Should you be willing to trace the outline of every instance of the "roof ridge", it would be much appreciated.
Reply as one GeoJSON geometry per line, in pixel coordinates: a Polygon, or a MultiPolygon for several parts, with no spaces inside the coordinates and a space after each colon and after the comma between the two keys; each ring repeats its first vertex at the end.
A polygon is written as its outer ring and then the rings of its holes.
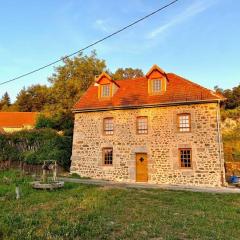
{"type": "Polygon", "coordinates": [[[122,78],[124,79],[113,80],[116,82],[121,81],[119,82],[123,81],[134,80],[142,79],[146,79],[146,77],[144,76],[140,77],[132,78],[125,78],[127,79],[122,78]]]}

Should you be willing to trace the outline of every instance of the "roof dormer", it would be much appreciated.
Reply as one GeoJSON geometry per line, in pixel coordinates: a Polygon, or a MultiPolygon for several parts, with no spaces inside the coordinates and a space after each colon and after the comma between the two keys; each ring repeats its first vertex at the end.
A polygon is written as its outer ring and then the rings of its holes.
{"type": "Polygon", "coordinates": [[[167,87],[167,79],[166,74],[161,68],[156,65],[153,65],[146,75],[146,77],[148,80],[148,93],[151,95],[155,95],[162,94],[166,91],[167,87]]]}
{"type": "Polygon", "coordinates": [[[96,80],[96,81],[98,88],[98,98],[101,99],[108,99],[112,97],[115,93],[119,87],[117,83],[113,80],[112,79],[107,73],[103,72],[96,80]]]}

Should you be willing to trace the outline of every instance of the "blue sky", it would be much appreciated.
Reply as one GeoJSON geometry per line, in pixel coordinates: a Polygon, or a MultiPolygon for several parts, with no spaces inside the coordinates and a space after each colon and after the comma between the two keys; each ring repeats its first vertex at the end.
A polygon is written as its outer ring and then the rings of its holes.
{"type": "MultiPolygon", "coordinates": [[[[236,0],[179,0],[179,2],[128,30],[94,47],[97,51],[98,57],[106,60],[108,68],[113,71],[120,67],[142,68],[146,73],[153,64],[157,64],[167,72],[173,72],[209,88],[218,85],[223,88],[232,88],[240,83],[240,13],[240,1],[236,0]]],[[[139,18],[170,2],[172,0],[123,0],[119,1],[101,0],[52,0],[30,1],[10,0],[1,2],[0,15],[0,83],[7,80],[39,67],[69,53],[73,52],[139,18]]],[[[37,73],[8,84],[0,86],[0,96],[7,90],[13,100],[20,89],[36,83],[47,84],[47,77],[53,73],[55,68],[51,67],[37,73]]]]}

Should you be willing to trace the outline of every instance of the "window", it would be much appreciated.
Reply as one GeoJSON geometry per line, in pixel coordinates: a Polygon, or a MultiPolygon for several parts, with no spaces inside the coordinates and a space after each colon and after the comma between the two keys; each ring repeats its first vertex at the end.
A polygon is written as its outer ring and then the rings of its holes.
{"type": "Polygon", "coordinates": [[[162,90],[161,85],[161,80],[159,79],[155,79],[151,80],[152,82],[152,90],[153,94],[155,92],[160,92],[162,90]]]}
{"type": "Polygon", "coordinates": [[[104,165],[112,165],[113,163],[113,149],[111,148],[104,148],[103,151],[103,161],[104,165]]]}
{"type": "Polygon", "coordinates": [[[181,168],[191,168],[192,166],[192,150],[190,149],[179,149],[180,163],[181,168]]]}
{"type": "Polygon", "coordinates": [[[103,121],[103,131],[105,135],[112,135],[113,133],[114,128],[113,127],[113,118],[105,118],[103,121]]]}
{"type": "Polygon", "coordinates": [[[178,126],[179,132],[190,132],[191,128],[190,119],[190,114],[179,114],[178,117],[178,126]]]}
{"type": "Polygon", "coordinates": [[[148,132],[148,121],[147,117],[141,116],[143,117],[138,117],[137,120],[137,133],[140,134],[147,134],[148,132]]]}
{"type": "Polygon", "coordinates": [[[101,85],[101,97],[110,97],[110,84],[103,84],[105,85],[101,85]]]}

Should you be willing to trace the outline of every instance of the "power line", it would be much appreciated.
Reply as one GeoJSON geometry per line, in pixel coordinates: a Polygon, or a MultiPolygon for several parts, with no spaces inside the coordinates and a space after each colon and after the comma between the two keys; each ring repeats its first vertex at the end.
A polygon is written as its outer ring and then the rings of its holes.
{"type": "Polygon", "coordinates": [[[3,85],[10,82],[14,81],[32,74],[48,67],[54,65],[59,62],[63,61],[65,59],[73,56],[105,40],[127,29],[140,22],[157,13],[174,4],[180,0],[175,0],[171,2],[145,16],[118,30],[92,43],[81,49],[66,56],[56,60],[43,66],[31,71],[21,75],[14,78],[0,83],[0,85],[3,85]]]}

